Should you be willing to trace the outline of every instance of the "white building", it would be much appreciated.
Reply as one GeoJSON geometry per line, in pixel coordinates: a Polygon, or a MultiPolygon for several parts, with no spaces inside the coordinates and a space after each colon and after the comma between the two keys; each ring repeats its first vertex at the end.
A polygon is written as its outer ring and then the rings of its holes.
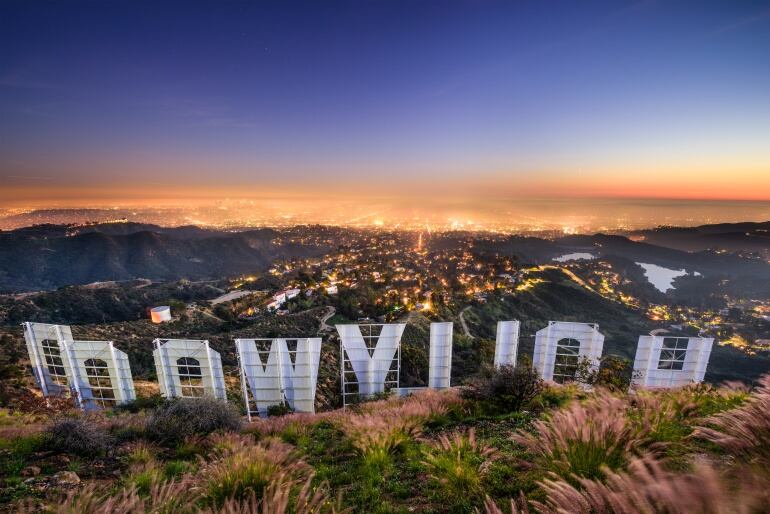
{"type": "Polygon", "coordinates": [[[150,311],[151,319],[152,323],[161,323],[171,321],[172,317],[171,315],[171,311],[169,306],[160,306],[152,308],[150,311]]]}
{"type": "Polygon", "coordinates": [[[533,366],[544,380],[550,380],[561,383],[572,380],[575,376],[580,360],[588,360],[590,370],[597,370],[603,347],[604,336],[598,331],[598,325],[585,323],[549,321],[549,325],[537,332],[533,357],[533,366]]]}
{"type": "Polygon", "coordinates": [[[291,289],[287,289],[285,292],[286,300],[289,300],[294,298],[299,295],[300,291],[301,290],[297,288],[293,288],[291,289]]]}
{"type": "Polygon", "coordinates": [[[703,381],[709,361],[714,339],[697,337],[645,336],[640,336],[637,349],[632,378],[634,385],[638,387],[657,388],[678,387],[693,383],[698,383],[703,381]]]}

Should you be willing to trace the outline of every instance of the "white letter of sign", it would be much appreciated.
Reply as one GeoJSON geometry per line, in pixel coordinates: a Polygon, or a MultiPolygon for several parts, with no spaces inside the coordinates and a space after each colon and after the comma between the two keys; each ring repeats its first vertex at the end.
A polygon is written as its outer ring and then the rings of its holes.
{"type": "Polygon", "coordinates": [[[494,365],[496,368],[502,366],[516,366],[518,345],[520,332],[520,321],[500,321],[497,325],[495,354],[494,359],[494,365]]]}
{"type": "Polygon", "coordinates": [[[452,346],[453,328],[453,322],[435,322],[430,324],[429,372],[429,379],[428,384],[430,389],[445,389],[450,387],[451,379],[452,346]]]}
{"type": "MultiPolygon", "coordinates": [[[[360,396],[369,396],[373,394],[384,392],[386,378],[391,368],[393,360],[399,347],[405,324],[381,324],[381,331],[377,338],[377,342],[372,353],[367,345],[359,325],[336,325],[341,341],[343,350],[346,354],[358,382],[358,392],[360,396]]],[[[344,354],[342,366],[344,370],[344,354]]]]}

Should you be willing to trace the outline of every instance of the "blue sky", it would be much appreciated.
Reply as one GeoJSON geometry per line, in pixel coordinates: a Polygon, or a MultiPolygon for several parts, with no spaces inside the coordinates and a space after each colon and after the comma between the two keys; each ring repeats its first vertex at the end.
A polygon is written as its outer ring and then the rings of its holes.
{"type": "Polygon", "coordinates": [[[770,185],[770,2],[612,2],[396,1],[335,2],[3,2],[0,13],[0,178],[9,186],[164,183],[291,186],[296,184],[381,182],[395,179],[472,181],[482,176],[488,185],[521,183],[536,192],[577,177],[588,183],[614,182],[607,194],[624,190],[618,175],[648,173],[653,177],[711,181],[715,190],[724,189],[718,178],[729,172],[747,192],[756,179],[770,185]]]}

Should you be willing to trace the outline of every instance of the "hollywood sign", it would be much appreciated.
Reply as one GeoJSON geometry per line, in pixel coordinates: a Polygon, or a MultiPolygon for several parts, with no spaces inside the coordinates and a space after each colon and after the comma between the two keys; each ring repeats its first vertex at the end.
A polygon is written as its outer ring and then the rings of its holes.
{"type": "MultiPolygon", "coordinates": [[[[24,322],[24,334],[35,378],[45,397],[70,393],[83,409],[104,408],[136,399],[127,355],[116,349],[111,341],[75,341],[68,326],[24,322]]],[[[265,416],[271,406],[287,404],[296,412],[314,412],[315,399],[322,340],[315,338],[235,339],[241,388],[249,419],[254,415],[265,416]]],[[[400,388],[401,342],[405,323],[336,325],[340,340],[340,377],[343,406],[351,401],[389,391],[404,395],[416,388],[400,388]]],[[[225,379],[220,355],[205,340],[155,339],[153,353],[161,394],[167,398],[212,397],[226,401],[225,379]]],[[[703,381],[714,338],[650,336],[640,336],[633,368],[633,386],[653,388],[682,386],[703,381]]],[[[587,362],[590,369],[598,369],[605,339],[595,324],[553,321],[536,333],[532,365],[544,380],[563,382],[572,380],[582,362],[587,362]]],[[[430,325],[428,389],[451,388],[451,371],[453,322],[437,322],[430,325]]],[[[520,333],[520,321],[499,321],[497,327],[494,363],[495,367],[516,365],[520,333]]]]}

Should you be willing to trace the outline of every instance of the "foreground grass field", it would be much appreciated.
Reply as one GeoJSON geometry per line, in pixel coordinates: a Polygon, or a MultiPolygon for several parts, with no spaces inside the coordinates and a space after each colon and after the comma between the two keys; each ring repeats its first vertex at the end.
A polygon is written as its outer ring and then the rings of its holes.
{"type": "Polygon", "coordinates": [[[353,408],[314,415],[287,414],[244,425],[233,408],[211,400],[184,400],[132,412],[109,412],[91,416],[5,413],[0,416],[0,503],[6,511],[75,513],[212,512],[234,513],[333,512],[389,513],[410,512],[678,513],[683,512],[730,513],[768,512],[770,491],[770,377],[765,377],[753,391],[737,386],[714,387],[703,385],[668,391],[628,393],[598,389],[587,393],[577,387],[535,384],[529,397],[504,401],[488,395],[490,388],[477,387],[474,393],[428,391],[405,399],[387,399],[365,403],[353,408]]]}

